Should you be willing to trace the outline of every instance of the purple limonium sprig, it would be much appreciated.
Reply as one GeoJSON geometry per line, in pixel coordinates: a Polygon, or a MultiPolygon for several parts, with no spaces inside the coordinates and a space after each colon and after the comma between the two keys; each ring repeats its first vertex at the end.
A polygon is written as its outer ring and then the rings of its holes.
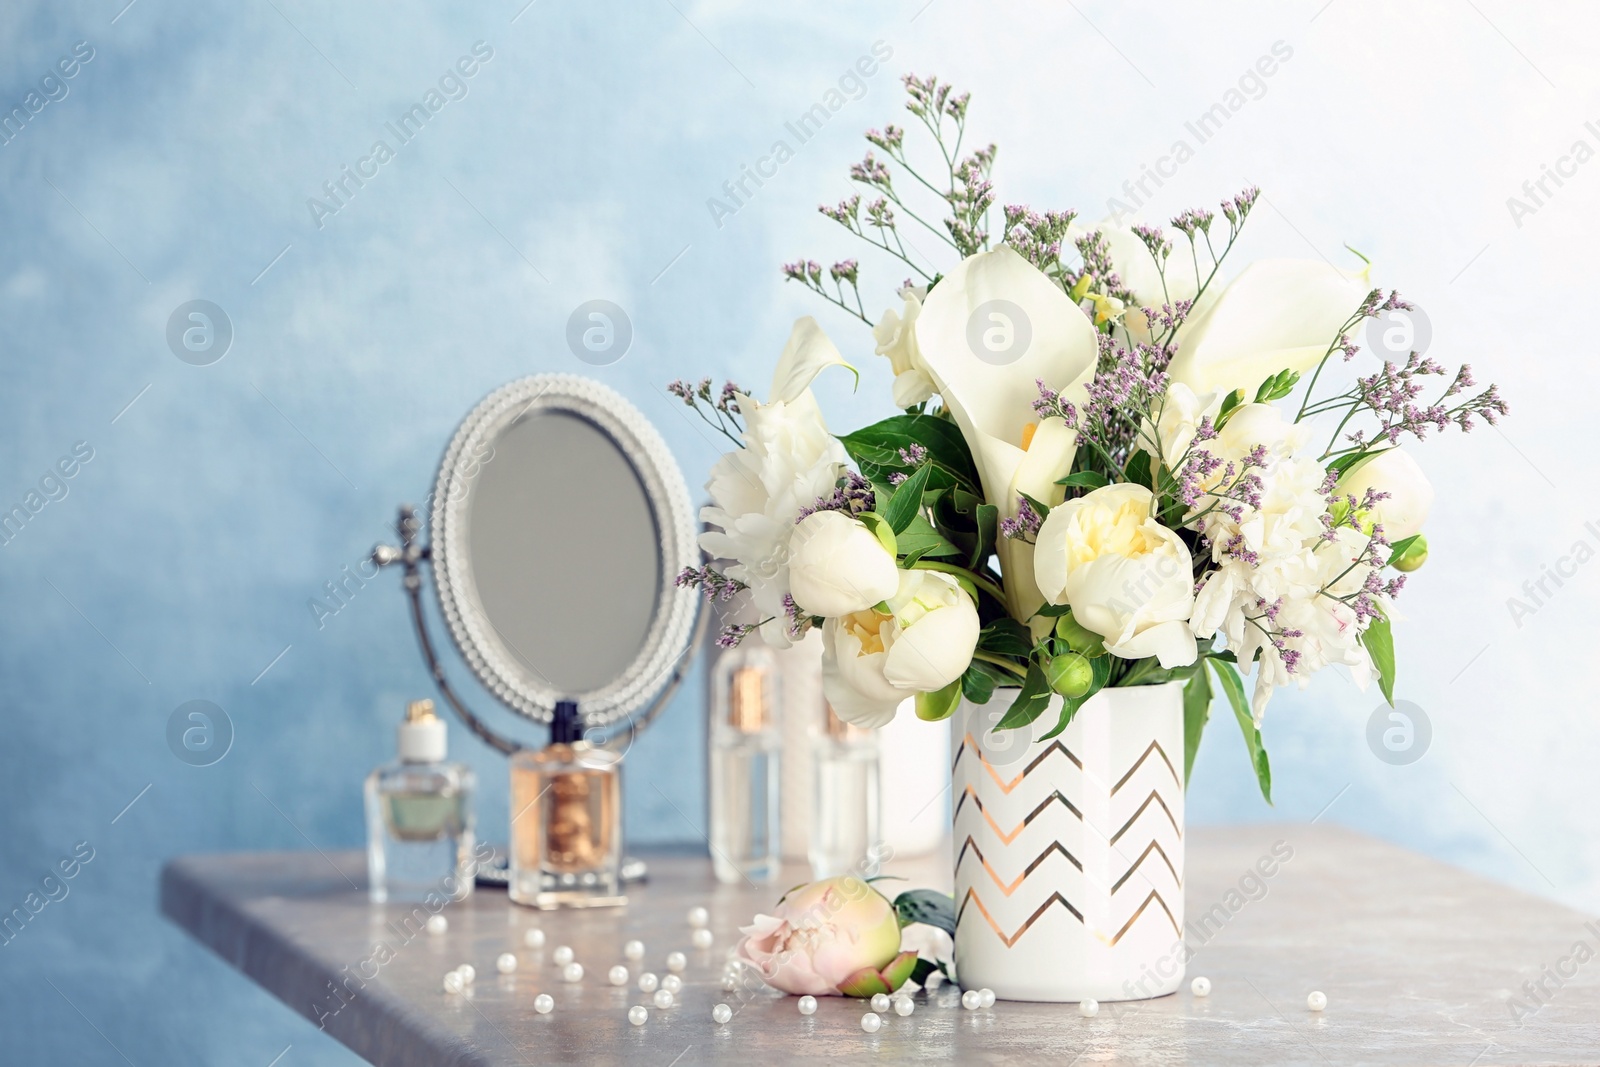
{"type": "Polygon", "coordinates": [[[917,467],[927,460],[929,453],[925,446],[918,443],[913,443],[898,450],[897,455],[903,465],[910,467],[917,467]]]}
{"type": "Polygon", "coordinates": [[[704,377],[697,384],[680,379],[669,383],[666,388],[670,394],[677,397],[696,412],[706,423],[729,438],[734,444],[742,446],[744,442],[739,438],[743,431],[742,414],[737,397],[746,392],[731,381],[725,382],[720,391],[713,392],[711,377],[704,377]]]}
{"type": "Polygon", "coordinates": [[[725,602],[747,587],[743,582],[719,572],[708,564],[700,568],[686,567],[675,577],[675,585],[679,588],[698,588],[708,601],[725,602]]]}
{"type": "Polygon", "coordinates": [[[870,481],[857,472],[850,471],[840,482],[833,492],[827,496],[819,497],[812,506],[801,509],[796,519],[797,523],[818,512],[830,510],[844,512],[853,516],[876,509],[876,495],[870,481]]]}
{"type": "Polygon", "coordinates": [[[1041,526],[1043,520],[1026,497],[1019,496],[1017,513],[1014,518],[1004,518],[999,521],[1000,531],[1006,538],[1033,543],[1041,526]]]}
{"type": "Polygon", "coordinates": [[[717,646],[724,649],[731,649],[737,647],[744,639],[750,633],[758,628],[760,624],[730,624],[722,628],[716,640],[717,646]]]}

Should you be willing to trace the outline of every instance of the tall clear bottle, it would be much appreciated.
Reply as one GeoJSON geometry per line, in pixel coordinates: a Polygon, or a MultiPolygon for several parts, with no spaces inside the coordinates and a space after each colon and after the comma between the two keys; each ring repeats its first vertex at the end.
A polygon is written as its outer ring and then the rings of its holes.
{"type": "Polygon", "coordinates": [[[715,876],[724,883],[771,882],[777,878],[780,861],[780,704],[778,662],[771,649],[753,639],[720,655],[712,668],[709,735],[711,781],[710,785],[711,847],[715,876]]]}
{"type": "Polygon", "coordinates": [[[447,762],[446,724],[436,715],[431,699],[412,702],[398,731],[398,760],[371,771],[365,783],[364,796],[368,833],[369,896],[375,902],[423,902],[433,893],[461,900],[471,892],[475,879],[473,796],[476,784],[474,772],[464,764],[447,762]]]}
{"type": "Polygon", "coordinates": [[[814,877],[819,879],[847,874],[868,877],[878,875],[882,850],[879,793],[879,756],[877,731],[864,729],[842,721],[829,705],[813,740],[814,810],[808,854],[814,877]]]}

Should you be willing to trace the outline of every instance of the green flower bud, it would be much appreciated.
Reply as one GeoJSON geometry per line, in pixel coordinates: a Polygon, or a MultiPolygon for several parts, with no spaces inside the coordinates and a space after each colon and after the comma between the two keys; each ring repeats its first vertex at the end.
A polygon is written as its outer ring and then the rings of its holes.
{"type": "Polygon", "coordinates": [[[1405,573],[1416,571],[1426,562],[1429,552],[1429,548],[1426,538],[1421,535],[1417,535],[1416,540],[1392,563],[1395,569],[1405,573]]]}
{"type": "Polygon", "coordinates": [[[1081,697],[1088,692],[1093,683],[1094,672],[1089,659],[1077,653],[1069,653],[1052,659],[1046,670],[1046,676],[1051,688],[1057,693],[1072,700],[1081,697]]]}
{"type": "Polygon", "coordinates": [[[1103,653],[1103,641],[1100,635],[1082,626],[1069,613],[1058,617],[1055,627],[1055,635],[1066,643],[1075,652],[1093,656],[1103,653]]]}

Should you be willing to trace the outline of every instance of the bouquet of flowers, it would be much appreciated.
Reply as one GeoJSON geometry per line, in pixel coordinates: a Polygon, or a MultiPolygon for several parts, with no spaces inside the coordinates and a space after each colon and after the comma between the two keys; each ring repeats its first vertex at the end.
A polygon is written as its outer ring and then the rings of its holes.
{"type": "Polygon", "coordinates": [[[736,444],[712,469],[702,545],[715,564],[685,571],[678,580],[720,600],[747,591],[762,621],[726,628],[719,640],[730,647],[754,632],[779,647],[821,627],[825,694],[840,718],[871,728],[888,722],[909,697],[924,720],[948,717],[962,698],[985,704],[1000,686],[1017,690],[998,729],[1030,724],[1062,697],[1052,737],[1102,688],[1185,681],[1186,764],[1191,764],[1217,681],[1243,729],[1263,792],[1270,800],[1270,774],[1258,727],[1273,690],[1339,663],[1364,687],[1373,675],[1391,703],[1396,671],[1390,624],[1407,574],[1423,565],[1432,489],[1404,443],[1506,413],[1495,386],[1477,392],[1468,366],[1451,372],[1420,353],[1352,374],[1340,370],[1361,353],[1356,339],[1368,320],[1412,309],[1398,294],[1370,287],[1368,264],[1347,273],[1320,261],[1256,261],[1226,281],[1221,270],[1259,199],[1256,189],[1170,219],[1170,229],[1114,223],[1083,227],[1071,213],[1005,206],[992,233],[994,145],[963,153],[969,99],[935,78],[904,77],[908,110],[931,144],[915,161],[901,126],[867,132],[872,149],[849,175],[865,191],[821,212],[910,274],[876,322],[866,315],[859,261],[790,263],[782,272],[870,328],[873,351],[891,363],[895,415],[840,437],[830,433],[809,385],[825,368],[849,365],[813,318],[797,321],[764,400],[732,384],[673,382],[671,390],[736,444]],[[915,252],[912,235],[938,240],[949,266],[942,270],[915,252]],[[928,221],[927,200],[945,213],[940,225],[928,221]]]}

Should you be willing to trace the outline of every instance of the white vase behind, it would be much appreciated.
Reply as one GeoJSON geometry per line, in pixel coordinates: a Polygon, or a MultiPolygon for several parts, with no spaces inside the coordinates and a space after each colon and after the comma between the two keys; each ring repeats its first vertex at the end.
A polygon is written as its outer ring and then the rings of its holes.
{"type": "Polygon", "coordinates": [[[1181,682],[1104,690],[1087,702],[1060,736],[1040,742],[1059,720],[1060,698],[1027,728],[994,732],[1018,691],[1000,689],[986,706],[962,701],[952,718],[957,973],[963,987],[990,987],[1002,999],[1038,1001],[1133,1000],[1173,993],[1184,979],[1183,922],[1184,731],[1181,682]]]}

